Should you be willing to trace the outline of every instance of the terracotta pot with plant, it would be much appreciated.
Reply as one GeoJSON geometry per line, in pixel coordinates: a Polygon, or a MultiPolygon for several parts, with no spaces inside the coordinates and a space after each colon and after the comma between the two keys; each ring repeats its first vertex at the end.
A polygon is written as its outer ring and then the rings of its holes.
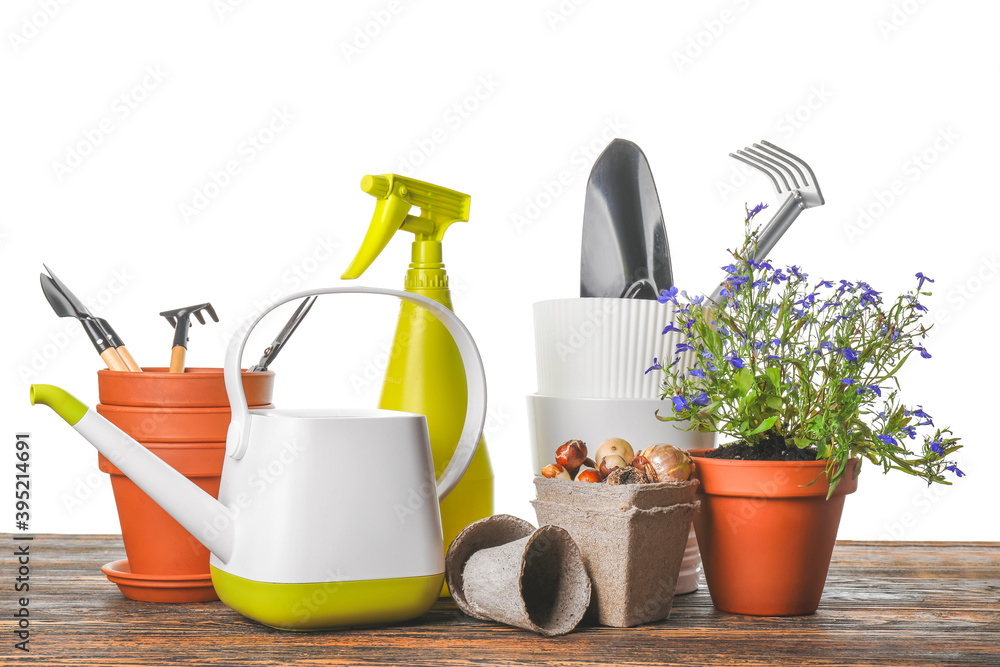
{"type": "Polygon", "coordinates": [[[810,280],[800,267],[775,268],[769,261],[754,261],[758,231],[750,223],[765,205],[747,211],[745,243],[725,269],[728,274],[719,303],[670,288],[658,300],[679,306],[678,317],[663,331],[682,331],[688,336],[675,352],[696,351],[701,362],[687,371],[655,360],[648,372],[664,373],[663,396],[673,407],[656,413],[662,421],[689,421],[692,428],[721,433],[732,441],[716,449],[693,452],[702,506],[694,521],[708,587],[716,608],[729,612],[759,615],[796,615],[813,613],[818,607],[834,546],[845,497],[854,491],[864,459],[884,470],[900,470],[934,483],[950,484],[945,473],[964,476],[950,456],[961,447],[948,428],[936,428],[930,415],[920,406],[903,404],[896,374],[911,356],[931,357],[921,342],[928,329],[919,322],[926,309],[919,300],[931,279],[917,272],[918,288],[890,300],[863,281],[810,280]]]}

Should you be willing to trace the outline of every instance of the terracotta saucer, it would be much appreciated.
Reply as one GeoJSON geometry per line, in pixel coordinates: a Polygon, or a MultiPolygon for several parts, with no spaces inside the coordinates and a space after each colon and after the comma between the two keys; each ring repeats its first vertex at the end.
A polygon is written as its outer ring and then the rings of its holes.
{"type": "Polygon", "coordinates": [[[198,575],[145,575],[132,573],[127,560],[119,560],[108,563],[101,568],[103,572],[111,582],[115,583],[126,598],[139,601],[167,603],[183,603],[213,601],[219,599],[214,589],[210,574],[198,575]]]}

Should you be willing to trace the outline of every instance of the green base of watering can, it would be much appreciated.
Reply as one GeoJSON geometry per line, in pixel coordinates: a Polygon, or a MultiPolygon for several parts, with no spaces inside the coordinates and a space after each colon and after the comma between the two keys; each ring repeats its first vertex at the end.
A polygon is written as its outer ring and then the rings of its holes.
{"type": "Polygon", "coordinates": [[[438,598],[445,574],[377,580],[296,584],[269,583],[250,580],[227,573],[213,566],[211,570],[213,585],[221,600],[232,609],[255,621],[280,630],[311,631],[342,627],[376,625],[400,622],[415,618],[426,612],[438,598]]]}

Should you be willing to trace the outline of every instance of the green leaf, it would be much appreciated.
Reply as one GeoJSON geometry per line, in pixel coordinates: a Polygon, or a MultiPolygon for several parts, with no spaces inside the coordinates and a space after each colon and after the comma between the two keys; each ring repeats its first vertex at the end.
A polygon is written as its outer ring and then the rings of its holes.
{"type": "Polygon", "coordinates": [[[752,372],[749,368],[745,367],[737,373],[735,378],[740,391],[741,395],[745,395],[755,386],[755,379],[752,372]]]}
{"type": "Polygon", "coordinates": [[[808,447],[812,444],[812,441],[807,438],[797,437],[793,439],[795,444],[799,449],[804,449],[808,447]]]}
{"type": "Polygon", "coordinates": [[[772,427],[778,418],[778,415],[776,415],[766,419],[752,431],[747,435],[755,435],[766,431],[772,427]]]}
{"type": "Polygon", "coordinates": [[[765,400],[765,404],[769,407],[775,410],[781,411],[785,408],[784,403],[779,396],[770,395],[765,400]]]}
{"type": "Polygon", "coordinates": [[[776,389],[780,390],[781,382],[781,370],[777,367],[769,367],[765,372],[766,375],[776,389]]]}

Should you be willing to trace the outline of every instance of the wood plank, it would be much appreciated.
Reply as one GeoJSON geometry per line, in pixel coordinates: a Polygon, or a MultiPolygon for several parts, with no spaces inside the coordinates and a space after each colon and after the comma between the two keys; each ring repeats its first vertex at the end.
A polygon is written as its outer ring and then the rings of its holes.
{"type": "MultiPolygon", "coordinates": [[[[181,605],[153,604],[126,600],[100,571],[101,564],[124,557],[119,536],[37,535],[32,543],[30,663],[50,665],[225,665],[238,664],[311,665],[427,665],[452,667],[478,665],[801,665],[1000,665],[1000,543],[838,543],[820,610],[813,616],[792,618],[759,618],[725,614],[714,609],[706,589],[676,599],[670,620],[629,630],[588,626],[564,637],[546,639],[515,628],[477,621],[462,614],[449,599],[441,601],[421,619],[399,626],[314,633],[283,633],[249,621],[217,602],[181,605]]],[[[14,567],[9,555],[4,557],[3,612],[0,627],[2,664],[17,664],[27,656],[13,649],[14,567]]],[[[5,554],[13,553],[12,535],[2,538],[5,554]]]]}

